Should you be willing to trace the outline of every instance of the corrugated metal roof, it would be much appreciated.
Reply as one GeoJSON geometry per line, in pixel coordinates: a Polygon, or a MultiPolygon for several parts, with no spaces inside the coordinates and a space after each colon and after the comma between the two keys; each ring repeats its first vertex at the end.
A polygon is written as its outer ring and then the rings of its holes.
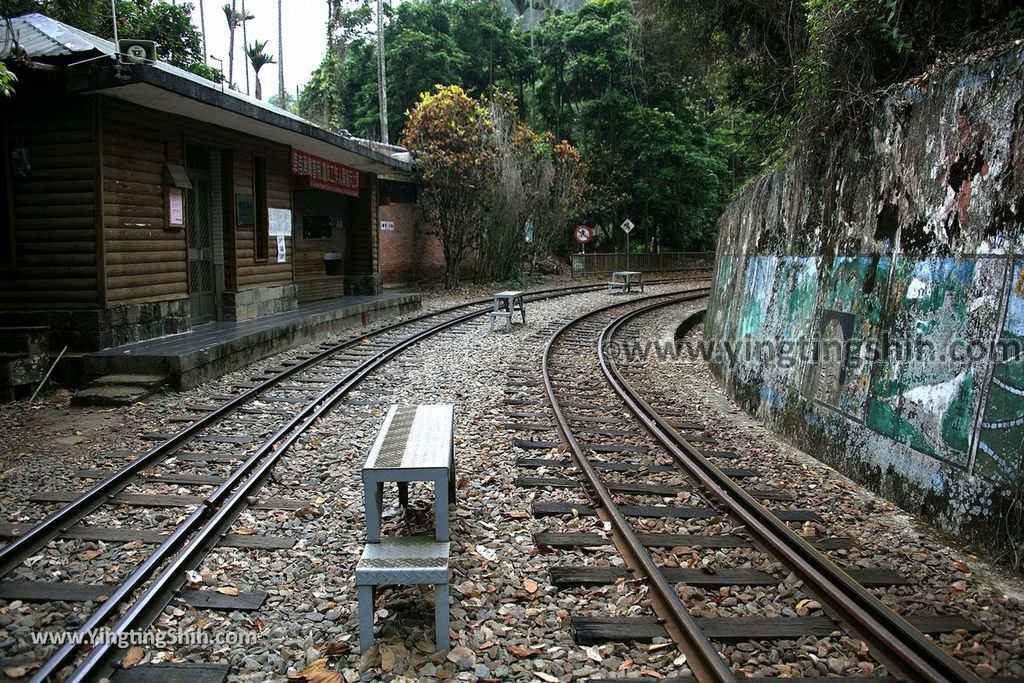
{"type": "Polygon", "coordinates": [[[0,43],[0,58],[8,57],[15,43],[21,47],[29,58],[33,59],[64,56],[95,51],[108,54],[114,54],[114,47],[112,43],[37,13],[12,18],[10,24],[3,27],[3,39],[0,43]]]}

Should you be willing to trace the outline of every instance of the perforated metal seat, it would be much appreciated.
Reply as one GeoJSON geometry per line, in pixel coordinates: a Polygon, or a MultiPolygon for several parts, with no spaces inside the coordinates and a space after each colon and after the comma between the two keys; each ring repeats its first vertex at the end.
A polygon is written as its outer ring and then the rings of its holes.
{"type": "Polygon", "coordinates": [[[374,591],[376,586],[393,585],[424,585],[431,584],[435,586],[435,640],[438,651],[446,650],[450,647],[449,634],[449,567],[450,543],[436,541],[430,537],[415,536],[411,537],[387,537],[376,543],[370,543],[365,546],[362,557],[356,567],[355,578],[358,593],[360,640],[360,649],[364,652],[373,644],[374,602],[374,591]]]}

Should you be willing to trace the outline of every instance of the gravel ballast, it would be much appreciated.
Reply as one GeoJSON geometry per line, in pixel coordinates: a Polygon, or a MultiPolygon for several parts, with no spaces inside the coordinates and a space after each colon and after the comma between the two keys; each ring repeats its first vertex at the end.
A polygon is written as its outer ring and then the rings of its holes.
{"type": "MultiPolygon", "coordinates": [[[[520,457],[551,457],[546,452],[513,447],[513,438],[552,439],[553,435],[508,432],[511,413],[543,412],[544,405],[506,405],[508,396],[541,397],[541,388],[523,387],[519,368],[535,366],[553,324],[623,297],[596,292],[527,305],[527,325],[515,325],[511,333],[489,333],[483,317],[417,345],[374,375],[297,441],[259,496],[301,502],[298,510],[247,509],[232,528],[233,533],[294,539],[292,548],[262,551],[220,546],[201,565],[194,585],[221,591],[267,591],[267,602],[256,612],[218,612],[174,603],[164,610],[153,629],[203,631],[214,636],[247,634],[252,644],[145,646],[141,663],[187,661],[230,662],[232,681],[277,681],[306,669],[308,681],[325,668],[343,680],[584,680],[590,678],[679,675],[688,671],[674,646],[665,643],[576,646],[568,627],[570,616],[606,610],[608,616],[645,613],[647,598],[632,582],[592,589],[554,590],[546,570],[554,564],[622,565],[610,547],[551,552],[534,546],[533,533],[551,530],[605,532],[598,518],[534,519],[529,512],[533,500],[587,501],[584,491],[518,488],[514,482],[520,476],[572,477],[571,471],[538,473],[515,466],[520,457]],[[378,591],[376,645],[359,656],[354,568],[365,540],[360,469],[389,405],[396,403],[454,403],[458,498],[452,517],[452,650],[433,652],[433,596],[430,588],[409,587],[378,591]]],[[[659,406],[693,413],[711,435],[738,452],[737,467],[757,466],[763,473],[759,487],[790,485],[795,507],[815,509],[826,522],[808,532],[854,538],[852,549],[828,551],[835,561],[848,566],[890,566],[914,580],[910,587],[871,590],[902,612],[921,611],[924,594],[948,613],[966,613],[989,629],[980,636],[960,636],[942,644],[981,675],[1024,676],[1024,616],[1010,584],[981,580],[982,567],[972,556],[946,546],[930,530],[823,465],[790,448],[732,406],[700,366],[660,363],[630,374],[641,390],[661,394],[659,406]]],[[[253,377],[255,368],[272,366],[303,351],[298,349],[186,392],[158,396],[143,404],[117,409],[69,409],[65,392],[49,396],[37,407],[22,402],[0,406],[0,524],[27,525],[57,507],[26,500],[39,490],[84,490],[89,482],[73,477],[78,470],[112,468],[151,445],[141,435],[176,431],[188,409],[253,377]]],[[[863,672],[854,639],[838,637],[791,645],[797,657],[743,644],[724,650],[739,672],[771,676],[823,675],[819,669],[863,672]]],[[[96,583],[124,574],[151,549],[67,539],[41,552],[33,566],[20,568],[18,577],[50,580],[67,576],[96,583]],[[62,564],[68,552],[88,558],[98,549],[99,555],[70,566],[62,564]]],[[[31,654],[30,632],[71,626],[90,605],[0,603],[0,659],[31,654]]],[[[804,597],[796,585],[714,591],[680,588],[688,604],[705,603],[705,615],[740,613],[747,603],[790,609],[804,597]]],[[[95,525],[170,530],[188,509],[98,512],[95,525]]],[[[430,533],[433,525],[427,489],[413,487],[411,509],[385,519],[385,533],[430,533]]],[[[721,552],[718,565],[777,570],[772,562],[747,549],[721,552]]],[[[644,318],[645,333],[670,337],[683,314],[674,308],[644,318]]],[[[695,561],[692,553],[665,549],[660,558],[679,567],[695,561]]],[[[425,308],[449,306],[457,299],[445,295],[426,297],[425,308]]],[[[701,533],[697,520],[679,520],[678,533],[701,533]]],[[[195,494],[205,489],[164,485],[167,493],[195,494]]],[[[201,474],[215,470],[192,462],[186,472],[201,474]]],[[[460,300],[480,298],[480,290],[461,294],[460,300]]],[[[717,520],[717,530],[728,532],[729,521],[717,520]]],[[[211,450],[232,448],[223,444],[206,444],[211,450]]],[[[648,294],[670,289],[648,286],[648,294]]],[[[385,505],[396,505],[393,490],[385,505]]]]}

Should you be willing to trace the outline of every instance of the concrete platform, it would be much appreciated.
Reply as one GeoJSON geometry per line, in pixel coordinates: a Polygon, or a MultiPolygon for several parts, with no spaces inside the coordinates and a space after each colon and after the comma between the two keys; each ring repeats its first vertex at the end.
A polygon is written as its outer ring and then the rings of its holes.
{"type": "Polygon", "coordinates": [[[191,332],[110,348],[84,356],[84,371],[90,377],[121,373],[128,374],[151,374],[166,377],[169,385],[179,390],[188,389],[235,369],[283,350],[316,340],[323,335],[362,325],[365,317],[366,322],[388,318],[418,309],[421,304],[420,294],[389,293],[372,296],[354,296],[302,304],[295,310],[242,322],[214,322],[196,326],[191,332]]]}

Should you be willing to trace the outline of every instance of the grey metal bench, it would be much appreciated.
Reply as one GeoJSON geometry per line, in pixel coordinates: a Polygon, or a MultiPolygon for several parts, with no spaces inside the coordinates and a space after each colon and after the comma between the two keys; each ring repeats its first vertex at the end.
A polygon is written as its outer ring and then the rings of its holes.
{"type": "Polygon", "coordinates": [[[360,649],[365,652],[373,643],[374,591],[377,585],[435,585],[435,611],[436,645],[439,651],[449,648],[449,524],[448,505],[455,502],[455,474],[453,436],[454,408],[450,405],[391,406],[362,471],[368,540],[355,572],[359,609],[360,649]],[[408,506],[408,482],[429,481],[434,483],[435,538],[421,536],[380,538],[384,482],[397,482],[399,487],[399,503],[408,506]]]}
{"type": "Polygon", "coordinates": [[[435,642],[438,652],[446,650],[450,647],[449,630],[449,566],[450,546],[449,542],[438,542],[424,536],[409,537],[387,538],[378,543],[368,543],[356,568],[356,583],[358,595],[360,652],[365,652],[373,643],[373,636],[375,587],[387,585],[435,585],[435,642]]]}
{"type": "Polygon", "coordinates": [[[634,286],[639,285],[640,293],[644,292],[642,273],[638,271],[617,271],[612,273],[611,278],[606,284],[609,293],[617,289],[625,293],[631,292],[634,286]]]}
{"type": "Polygon", "coordinates": [[[522,291],[511,291],[506,291],[498,292],[493,295],[493,310],[487,314],[490,320],[490,331],[494,332],[495,322],[499,318],[506,321],[506,330],[511,332],[513,317],[517,311],[521,313],[523,323],[525,324],[526,318],[524,296],[522,291]]]}
{"type": "Polygon", "coordinates": [[[448,505],[455,502],[455,472],[453,438],[453,405],[403,405],[392,406],[362,470],[367,528],[367,540],[372,543],[380,541],[384,482],[399,482],[399,504],[406,508],[408,504],[408,483],[417,481],[434,482],[435,531],[436,541],[447,541],[449,534],[448,505]]]}

